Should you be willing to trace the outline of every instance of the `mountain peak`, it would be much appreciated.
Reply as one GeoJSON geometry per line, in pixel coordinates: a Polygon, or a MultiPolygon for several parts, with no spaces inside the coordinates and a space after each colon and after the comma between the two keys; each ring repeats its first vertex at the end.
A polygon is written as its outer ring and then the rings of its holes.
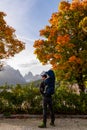
{"type": "Polygon", "coordinates": [[[14,84],[21,84],[26,83],[25,79],[24,79],[19,70],[15,70],[15,69],[8,65],[6,67],[5,65],[2,71],[0,71],[0,85],[4,85],[6,83],[10,85],[12,84],[16,85],[14,84]]]}
{"type": "Polygon", "coordinates": [[[41,79],[41,75],[38,74],[34,75],[33,76],[32,72],[28,72],[28,74],[25,74],[24,78],[26,81],[27,82],[35,81],[41,79]]]}

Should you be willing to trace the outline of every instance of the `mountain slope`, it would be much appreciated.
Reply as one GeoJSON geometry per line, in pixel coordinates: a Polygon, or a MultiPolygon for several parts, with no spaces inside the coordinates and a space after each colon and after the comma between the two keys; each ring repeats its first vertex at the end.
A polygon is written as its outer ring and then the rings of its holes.
{"type": "Polygon", "coordinates": [[[20,73],[19,70],[16,70],[11,67],[8,65],[7,66],[6,65],[2,71],[0,71],[0,85],[4,85],[6,83],[10,85],[12,84],[16,85],[14,84],[21,84],[26,83],[25,79],[23,77],[20,73]]]}
{"type": "Polygon", "coordinates": [[[38,75],[33,75],[32,72],[30,72],[24,76],[24,80],[25,78],[26,82],[36,81],[40,79],[41,79],[41,75],[37,74],[38,75]]]}

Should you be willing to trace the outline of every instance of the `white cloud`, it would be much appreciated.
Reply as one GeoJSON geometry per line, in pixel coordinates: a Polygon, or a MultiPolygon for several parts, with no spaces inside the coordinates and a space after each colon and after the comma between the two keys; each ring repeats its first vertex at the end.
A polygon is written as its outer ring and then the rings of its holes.
{"type": "Polygon", "coordinates": [[[6,13],[7,15],[5,18],[7,22],[7,24],[11,26],[15,29],[16,29],[17,36],[18,35],[24,36],[22,35],[24,35],[23,32],[25,33],[27,29],[28,23],[29,22],[27,22],[31,14],[31,12],[30,14],[31,10],[34,6],[37,0],[13,0],[15,1],[11,0],[2,0],[4,1],[0,1],[0,11],[2,11],[6,13]]]}
{"type": "Polygon", "coordinates": [[[34,39],[29,38],[22,36],[23,37],[19,36],[18,37],[19,39],[23,41],[25,41],[25,43],[35,42],[34,41],[36,40],[34,39]]]}
{"type": "Polygon", "coordinates": [[[37,74],[41,74],[41,72],[49,70],[51,67],[51,65],[46,65],[42,66],[41,63],[36,63],[38,64],[27,64],[27,67],[23,67],[21,68],[20,66],[19,70],[21,71],[22,75],[24,75],[28,73],[29,71],[33,73],[34,75],[37,74]]]}
{"type": "MultiPolygon", "coordinates": [[[[7,64],[11,65],[13,68],[18,69],[20,70],[23,75],[28,72],[31,71],[35,74],[36,72],[37,74],[39,73],[46,69],[49,69],[49,65],[45,66],[42,66],[40,62],[37,60],[35,55],[33,54],[34,50],[33,45],[34,41],[37,36],[36,33],[37,30],[39,34],[39,29],[37,28],[42,26],[39,25],[42,24],[43,20],[42,21],[42,22],[38,19],[33,19],[34,16],[35,18],[35,12],[32,12],[32,8],[33,10],[38,0],[7,0],[0,0],[0,11],[2,11],[6,13],[7,15],[5,18],[7,22],[8,25],[13,27],[16,31],[16,35],[17,35],[19,39],[23,40],[26,44],[26,49],[21,52],[20,53],[15,55],[14,57],[9,59],[7,62],[7,64]],[[31,20],[31,18],[32,14],[33,16],[31,20]],[[37,20],[39,20],[39,24],[38,24],[38,22],[37,20]],[[34,27],[33,25],[34,23],[34,27]]],[[[42,11],[39,18],[41,18],[41,15],[43,18],[42,11]]],[[[39,12],[39,7],[38,10],[39,12]]],[[[44,10],[43,11],[44,13],[44,10]]]]}
{"type": "MultiPolygon", "coordinates": [[[[42,66],[42,65],[33,53],[34,49],[32,46],[32,40],[26,39],[27,44],[26,45],[26,49],[21,52],[20,53],[15,55],[14,57],[7,60],[7,64],[8,64],[14,68],[20,70],[20,71],[22,74],[23,75],[24,75],[30,71],[34,74],[39,74],[44,70],[45,71],[49,69],[50,69],[51,66],[50,65],[46,65],[42,66]],[[28,44],[29,41],[29,45],[28,44]]],[[[23,39],[25,39],[24,37],[23,39]]]]}
{"type": "Polygon", "coordinates": [[[40,64],[40,62],[35,59],[34,59],[32,60],[31,60],[28,62],[21,64],[19,64],[19,67],[24,68],[28,68],[32,66],[35,66],[40,64]]]}
{"type": "MultiPolygon", "coordinates": [[[[30,42],[28,41],[25,45],[25,50],[24,50],[18,54],[17,54],[13,57],[9,59],[8,58],[8,63],[12,65],[13,66],[20,66],[20,64],[31,63],[29,62],[33,59],[36,59],[36,57],[33,53],[34,49],[32,45],[32,44],[31,40],[30,42]]],[[[24,40],[24,42],[25,42],[25,41],[24,40]]]]}

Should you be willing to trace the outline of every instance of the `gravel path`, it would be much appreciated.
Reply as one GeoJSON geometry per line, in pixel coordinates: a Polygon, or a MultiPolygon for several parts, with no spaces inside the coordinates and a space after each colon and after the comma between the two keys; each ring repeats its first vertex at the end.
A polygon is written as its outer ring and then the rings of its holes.
{"type": "MultiPolygon", "coordinates": [[[[20,119],[2,119],[4,118],[0,119],[0,130],[41,130],[41,128],[38,128],[38,126],[42,120],[42,118],[36,118],[20,119]]],[[[57,126],[53,127],[49,125],[50,121],[48,118],[47,124],[47,128],[45,128],[43,129],[50,130],[87,130],[87,119],[75,118],[57,118],[55,122],[55,125],[57,126]]]]}

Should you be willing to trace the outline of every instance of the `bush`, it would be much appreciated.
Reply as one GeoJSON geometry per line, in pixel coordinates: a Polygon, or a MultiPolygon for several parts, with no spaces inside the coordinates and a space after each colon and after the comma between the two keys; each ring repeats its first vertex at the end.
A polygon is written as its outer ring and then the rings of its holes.
{"type": "Polygon", "coordinates": [[[87,114],[87,94],[83,93],[79,94],[77,94],[69,90],[69,88],[63,88],[59,87],[61,88],[56,88],[56,92],[54,96],[54,103],[55,107],[54,105],[55,111],[58,115],[59,114],[87,114]]]}
{"type": "MultiPolygon", "coordinates": [[[[10,89],[6,88],[7,87],[2,87],[1,91],[0,92],[0,113],[3,113],[4,115],[17,114],[42,114],[42,97],[39,91],[39,88],[34,86],[33,82],[32,84],[26,85],[25,86],[17,85],[14,87],[10,87],[10,89]]],[[[87,114],[87,94],[83,93],[79,94],[75,94],[77,93],[71,91],[68,87],[62,86],[60,87],[56,87],[55,94],[53,97],[53,104],[55,111],[56,114],[87,114]]]]}

